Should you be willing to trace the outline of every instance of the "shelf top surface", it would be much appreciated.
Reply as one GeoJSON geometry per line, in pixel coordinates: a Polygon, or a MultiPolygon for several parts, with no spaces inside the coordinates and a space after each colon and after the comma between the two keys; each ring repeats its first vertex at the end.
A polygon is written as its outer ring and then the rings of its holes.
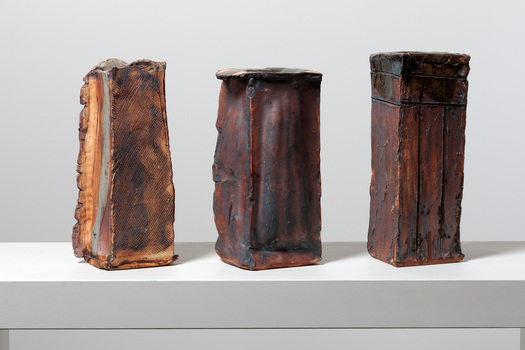
{"type": "Polygon", "coordinates": [[[305,281],[424,281],[525,281],[525,242],[464,242],[462,246],[465,257],[464,261],[458,263],[396,268],[369,256],[364,242],[346,242],[342,243],[324,243],[323,248],[323,260],[315,265],[301,267],[256,271],[243,270],[222,262],[214,251],[214,243],[179,243],[174,247],[180,258],[169,266],[153,268],[113,271],[100,270],[74,257],[70,243],[0,243],[0,282],[119,282],[136,281],[141,282],[160,281],[176,282],[197,281],[280,281],[284,282],[305,281]]]}

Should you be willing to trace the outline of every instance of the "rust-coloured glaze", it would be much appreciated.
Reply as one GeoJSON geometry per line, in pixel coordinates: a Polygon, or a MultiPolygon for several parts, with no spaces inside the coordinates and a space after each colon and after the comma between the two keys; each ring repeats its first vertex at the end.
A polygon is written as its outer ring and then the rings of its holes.
{"type": "Polygon", "coordinates": [[[320,132],[319,126],[321,73],[296,69],[268,68],[259,70],[225,70],[217,72],[217,77],[223,81],[220,94],[217,127],[219,133],[213,168],[213,175],[215,183],[214,204],[215,221],[219,235],[216,245],[216,252],[226,262],[241,268],[253,270],[298,266],[316,263],[321,260],[320,167],[320,132]]]}
{"type": "Polygon", "coordinates": [[[368,238],[368,251],[372,256],[395,266],[408,266],[454,262],[461,261],[464,256],[461,251],[459,230],[463,184],[463,172],[465,137],[465,128],[469,63],[470,57],[466,55],[442,53],[397,52],[375,54],[370,56],[372,85],[372,166],[370,220],[368,238]]]}
{"type": "Polygon", "coordinates": [[[166,114],[164,80],[165,63],[142,60],[129,64],[117,59],[110,59],[100,63],[85,76],[80,98],[81,104],[85,105],[80,115],[80,146],[77,183],[80,191],[75,214],[77,222],[73,230],[73,245],[74,253],[96,267],[109,270],[161,266],[173,262],[177,257],[174,253],[174,191],[166,114]]]}

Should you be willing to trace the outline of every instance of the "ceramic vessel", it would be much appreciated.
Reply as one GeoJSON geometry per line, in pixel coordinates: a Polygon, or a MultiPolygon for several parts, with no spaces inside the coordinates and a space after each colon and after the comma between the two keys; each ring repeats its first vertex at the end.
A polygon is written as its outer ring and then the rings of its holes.
{"type": "Polygon", "coordinates": [[[84,108],[80,115],[80,149],[77,169],[78,173],[77,182],[79,190],[78,204],[75,211],[77,222],[73,230],[73,245],[75,256],[81,257],[94,266],[109,270],[167,265],[177,258],[174,253],[174,191],[166,115],[164,81],[165,63],[142,60],[129,64],[117,59],[110,59],[100,63],[85,76],[80,98],[84,108]]]}
{"type": "Polygon", "coordinates": [[[225,262],[242,268],[254,270],[312,264],[321,260],[321,224],[320,201],[321,192],[320,171],[320,135],[319,130],[321,74],[315,71],[279,68],[248,70],[228,69],[217,72],[217,78],[222,80],[217,123],[218,136],[213,173],[215,184],[213,207],[219,236],[216,245],[216,252],[225,262]]]}
{"type": "Polygon", "coordinates": [[[470,56],[460,54],[411,52],[376,53],[370,57],[372,86],[372,166],[370,218],[368,237],[368,250],[372,256],[395,266],[404,266],[456,262],[463,259],[460,243],[460,225],[463,178],[467,93],[470,56]]]}

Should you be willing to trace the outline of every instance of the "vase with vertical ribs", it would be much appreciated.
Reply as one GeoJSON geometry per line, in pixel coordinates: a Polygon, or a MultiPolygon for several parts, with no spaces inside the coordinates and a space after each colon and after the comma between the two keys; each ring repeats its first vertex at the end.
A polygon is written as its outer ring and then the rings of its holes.
{"type": "Polygon", "coordinates": [[[411,52],[376,53],[370,56],[372,88],[372,176],[370,190],[371,200],[368,239],[368,251],[372,256],[395,266],[405,266],[456,262],[463,259],[460,243],[460,225],[463,178],[467,92],[467,76],[469,72],[469,56],[460,54],[411,52]]]}
{"type": "Polygon", "coordinates": [[[169,264],[177,258],[174,252],[174,193],[166,114],[164,80],[165,63],[141,60],[129,64],[117,59],[109,59],[94,67],[84,78],[85,83],[81,90],[80,100],[84,107],[80,115],[80,146],[77,182],[79,190],[78,204],[75,211],[77,222],[73,230],[73,245],[75,256],[82,257],[89,263],[97,267],[109,270],[157,266],[169,264]]]}
{"type": "Polygon", "coordinates": [[[312,264],[321,260],[320,167],[320,135],[319,130],[321,73],[299,69],[267,68],[252,70],[227,69],[217,72],[217,78],[222,80],[217,123],[218,138],[213,169],[215,188],[213,206],[219,236],[216,245],[216,251],[223,261],[241,268],[255,270],[312,264]]]}

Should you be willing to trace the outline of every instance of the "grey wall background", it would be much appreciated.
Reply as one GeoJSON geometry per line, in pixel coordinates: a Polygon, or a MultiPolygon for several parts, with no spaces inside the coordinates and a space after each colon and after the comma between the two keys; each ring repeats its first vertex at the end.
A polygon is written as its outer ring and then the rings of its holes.
{"type": "Polygon", "coordinates": [[[521,202],[525,195],[525,151],[523,99],[524,73],[520,63],[525,55],[525,2],[521,1],[377,1],[215,1],[211,0],[175,1],[2,1],[0,5],[0,65],[2,69],[0,88],[0,160],[0,241],[69,241],[74,220],[73,213],[77,197],[75,165],[78,152],[79,91],[84,74],[102,59],[117,57],[128,61],[143,58],[167,61],[166,83],[167,105],[176,192],[176,241],[213,241],[217,237],[211,208],[213,188],[211,169],[216,139],[215,123],[220,83],[213,74],[220,68],[282,66],[314,69],[323,73],[321,104],[322,135],[323,241],[362,241],[366,239],[368,225],[370,166],[370,83],[368,57],[370,53],[382,51],[415,50],[461,52],[472,55],[469,94],[462,232],[462,240],[524,240],[525,230],[521,202]]]}

